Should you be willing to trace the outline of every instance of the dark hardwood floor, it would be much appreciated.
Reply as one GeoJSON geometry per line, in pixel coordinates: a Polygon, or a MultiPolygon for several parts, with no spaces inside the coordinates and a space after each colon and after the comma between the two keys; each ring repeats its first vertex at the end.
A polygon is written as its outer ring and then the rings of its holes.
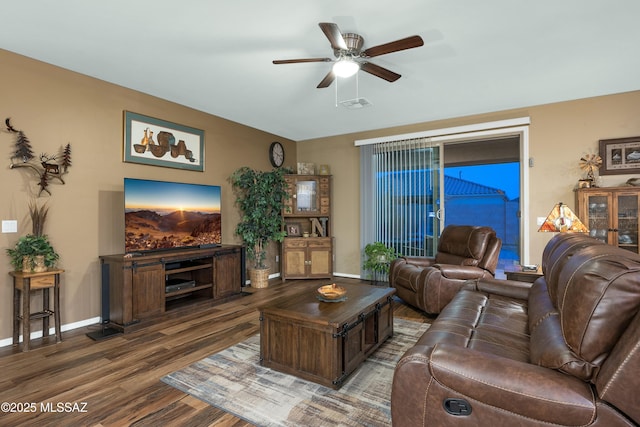
{"type": "MultiPolygon", "coordinates": [[[[63,333],[63,342],[57,344],[48,342],[48,338],[32,341],[32,350],[26,353],[12,347],[0,348],[0,401],[3,405],[0,415],[0,426],[49,426],[158,426],[162,425],[183,426],[247,426],[252,425],[160,382],[162,377],[245,339],[259,331],[258,307],[268,301],[307,288],[311,291],[319,285],[328,283],[326,280],[291,280],[284,283],[276,279],[265,289],[244,288],[250,294],[213,307],[203,305],[166,316],[160,321],[148,324],[135,331],[98,341],[87,338],[86,333],[96,330],[97,325],[63,333]]],[[[394,307],[396,317],[428,322],[427,316],[396,299],[394,307]]],[[[352,279],[334,278],[337,283],[370,283],[352,279]]]]}

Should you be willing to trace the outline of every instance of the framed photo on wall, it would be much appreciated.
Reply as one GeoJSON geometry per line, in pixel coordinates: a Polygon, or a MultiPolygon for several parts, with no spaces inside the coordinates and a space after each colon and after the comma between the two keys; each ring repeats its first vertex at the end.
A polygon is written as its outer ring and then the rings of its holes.
{"type": "Polygon", "coordinates": [[[131,112],[125,110],[124,115],[124,161],[129,162],[204,172],[204,131],[186,126],[154,118],[131,112]]]}
{"type": "Polygon", "coordinates": [[[613,139],[599,140],[599,154],[603,161],[602,166],[599,171],[600,175],[627,174],[636,174],[640,173],[640,136],[634,137],[613,139]]]}

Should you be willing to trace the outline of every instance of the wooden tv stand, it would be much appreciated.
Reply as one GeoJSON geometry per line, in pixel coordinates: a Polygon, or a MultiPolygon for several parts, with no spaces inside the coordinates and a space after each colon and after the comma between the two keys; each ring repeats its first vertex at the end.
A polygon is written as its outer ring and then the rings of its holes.
{"type": "Polygon", "coordinates": [[[142,321],[160,316],[172,310],[206,301],[213,302],[224,301],[241,294],[241,288],[244,281],[244,254],[242,246],[230,245],[224,245],[216,247],[204,248],[167,250],[131,256],[123,254],[101,256],[103,286],[108,284],[109,294],[109,323],[117,329],[124,331],[142,321]]]}

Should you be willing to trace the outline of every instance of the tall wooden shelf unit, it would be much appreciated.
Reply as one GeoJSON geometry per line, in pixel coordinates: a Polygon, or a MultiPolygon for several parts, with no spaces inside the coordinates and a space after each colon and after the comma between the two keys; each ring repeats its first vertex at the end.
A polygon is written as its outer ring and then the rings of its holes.
{"type": "Polygon", "coordinates": [[[606,187],[604,188],[582,188],[576,190],[576,214],[589,229],[590,235],[609,244],[629,250],[636,253],[640,253],[639,238],[640,224],[638,214],[640,210],[640,187],[606,187]]]}
{"type": "Polygon", "coordinates": [[[282,279],[329,278],[333,277],[333,239],[331,235],[331,175],[285,175],[289,197],[285,200],[283,215],[288,230],[291,231],[291,225],[299,232],[287,235],[282,244],[282,279]],[[309,237],[304,238],[307,232],[309,237]]]}
{"type": "Polygon", "coordinates": [[[130,257],[123,254],[101,256],[103,282],[107,282],[109,293],[109,321],[117,329],[125,331],[129,327],[172,311],[202,302],[216,303],[240,295],[244,276],[244,254],[242,246],[232,245],[223,245],[218,247],[170,250],[139,255],[130,257]]]}

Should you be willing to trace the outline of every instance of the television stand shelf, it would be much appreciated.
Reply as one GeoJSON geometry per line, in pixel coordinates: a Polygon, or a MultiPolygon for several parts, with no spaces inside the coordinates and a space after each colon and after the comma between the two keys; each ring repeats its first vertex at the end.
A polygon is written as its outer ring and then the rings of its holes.
{"type": "Polygon", "coordinates": [[[216,247],[168,250],[159,252],[145,253],[135,256],[128,256],[124,254],[101,256],[104,284],[109,288],[109,318],[102,321],[108,320],[113,327],[126,332],[127,328],[143,321],[155,318],[175,309],[206,301],[217,303],[242,294],[241,287],[245,281],[244,252],[242,246],[230,245],[224,245],[216,247]]]}

